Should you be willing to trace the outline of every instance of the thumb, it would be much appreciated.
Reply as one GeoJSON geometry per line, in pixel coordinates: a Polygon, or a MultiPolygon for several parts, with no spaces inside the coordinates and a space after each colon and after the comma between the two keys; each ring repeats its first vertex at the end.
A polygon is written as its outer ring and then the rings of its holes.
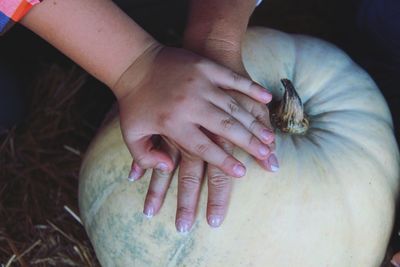
{"type": "Polygon", "coordinates": [[[139,179],[144,173],[146,169],[153,168],[163,172],[167,173],[171,172],[174,168],[174,164],[172,158],[165,152],[161,150],[156,148],[151,139],[151,136],[146,136],[136,140],[131,140],[127,144],[130,152],[133,158],[132,167],[129,176],[129,180],[133,181],[139,179]]]}

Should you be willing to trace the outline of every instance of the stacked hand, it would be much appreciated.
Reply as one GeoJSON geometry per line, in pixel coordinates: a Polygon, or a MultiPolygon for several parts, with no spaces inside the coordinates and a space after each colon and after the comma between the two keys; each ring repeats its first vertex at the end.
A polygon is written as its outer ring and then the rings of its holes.
{"type": "MultiPolygon", "coordinates": [[[[255,157],[263,168],[274,171],[279,167],[276,158],[273,154],[274,135],[268,124],[269,118],[266,104],[271,100],[271,96],[265,89],[241,75],[195,54],[182,49],[167,48],[154,44],[134,62],[115,86],[120,93],[119,101],[123,134],[134,160],[129,178],[133,180],[139,179],[148,168],[154,168],[145,203],[144,213],[150,217],[157,213],[161,206],[170,182],[172,172],[180,160],[178,196],[178,205],[176,219],[176,227],[181,232],[187,232],[193,223],[204,171],[205,162],[209,163],[207,173],[209,190],[207,216],[210,225],[216,227],[220,225],[226,213],[231,187],[231,177],[241,177],[246,173],[245,166],[232,156],[233,144],[240,147],[255,157]],[[154,136],[162,136],[161,142],[157,142],[154,136]]],[[[238,53],[234,58],[238,58],[233,69],[246,75],[238,53]]],[[[232,58],[222,51],[219,63],[230,62],[232,58]]]]}

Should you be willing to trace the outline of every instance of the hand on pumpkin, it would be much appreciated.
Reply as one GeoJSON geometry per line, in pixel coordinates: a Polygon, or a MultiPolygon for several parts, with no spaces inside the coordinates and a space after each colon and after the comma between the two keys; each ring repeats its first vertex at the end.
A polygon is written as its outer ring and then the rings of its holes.
{"type": "Polygon", "coordinates": [[[147,50],[129,68],[122,76],[114,88],[117,93],[120,109],[121,123],[124,138],[135,160],[130,177],[137,180],[146,168],[154,168],[165,173],[171,172],[174,167],[173,159],[165,152],[153,146],[152,135],[162,135],[171,144],[178,148],[184,157],[193,160],[199,158],[216,166],[230,175],[241,178],[245,173],[245,167],[236,159],[227,153],[210,139],[204,132],[205,131],[221,136],[241,147],[249,153],[260,159],[266,159],[269,154],[268,144],[271,138],[271,132],[264,126],[249,112],[240,106],[234,98],[227,94],[227,90],[234,90],[248,95],[258,101],[265,103],[271,101],[271,96],[264,88],[233,72],[208,60],[182,49],[167,48],[156,44],[147,50]]]}
{"type": "MultiPolygon", "coordinates": [[[[183,232],[189,231],[194,221],[202,182],[205,172],[205,162],[199,158],[188,157],[186,153],[182,153],[178,178],[178,201],[176,219],[176,227],[178,231],[183,232]]],[[[213,227],[218,227],[222,222],[225,216],[227,210],[232,184],[231,177],[224,172],[216,165],[210,164],[206,170],[208,178],[208,188],[207,221],[213,227]]],[[[231,92],[227,93],[236,100],[242,107],[253,115],[270,132],[269,139],[264,141],[268,146],[268,156],[261,159],[257,156],[256,159],[263,168],[270,171],[275,171],[279,168],[277,160],[275,156],[272,152],[274,148],[274,138],[269,120],[269,113],[265,104],[261,104],[241,93],[231,92]]],[[[155,170],[152,175],[151,181],[146,198],[145,203],[144,213],[151,216],[159,211],[161,206],[170,182],[171,176],[165,173],[155,170]]],[[[221,44],[213,45],[214,40],[208,42],[209,45],[206,51],[199,51],[203,55],[209,56],[218,62],[230,67],[235,71],[245,76],[248,76],[243,66],[241,59],[241,55],[239,51],[221,50],[221,44]]],[[[208,137],[210,138],[223,148],[228,154],[232,154],[234,146],[231,142],[220,136],[207,132],[208,137]]],[[[171,146],[167,138],[161,141],[161,147],[176,159],[178,152],[178,147],[171,146]]]]}

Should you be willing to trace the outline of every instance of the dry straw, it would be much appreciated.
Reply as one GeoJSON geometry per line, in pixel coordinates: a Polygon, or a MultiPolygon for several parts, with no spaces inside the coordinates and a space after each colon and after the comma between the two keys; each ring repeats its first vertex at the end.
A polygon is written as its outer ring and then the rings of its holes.
{"type": "Polygon", "coordinates": [[[83,119],[82,113],[89,108],[90,104],[81,102],[86,92],[82,92],[88,78],[86,74],[76,67],[70,67],[66,70],[57,66],[50,66],[33,86],[29,114],[21,124],[8,131],[1,134],[0,141],[0,266],[4,267],[17,266],[99,266],[78,215],[77,197],[78,181],[78,174],[82,155],[94,133],[93,127],[83,119]]]}

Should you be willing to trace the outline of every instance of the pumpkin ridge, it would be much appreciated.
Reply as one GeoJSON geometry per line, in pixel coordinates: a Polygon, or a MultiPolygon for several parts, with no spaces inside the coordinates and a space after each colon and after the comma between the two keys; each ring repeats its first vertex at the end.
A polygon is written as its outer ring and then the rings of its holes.
{"type": "Polygon", "coordinates": [[[107,186],[105,188],[100,195],[97,196],[89,206],[86,213],[85,220],[86,224],[91,227],[93,219],[94,219],[98,211],[99,211],[103,204],[109,196],[113,193],[115,188],[119,185],[120,185],[119,181],[114,181],[114,182],[107,186]]]}
{"type": "Polygon", "coordinates": [[[373,161],[374,164],[378,164],[377,168],[379,167],[380,171],[385,174],[386,177],[391,176],[387,172],[387,170],[383,163],[382,163],[374,153],[375,152],[368,149],[369,150],[366,150],[364,145],[360,144],[357,140],[351,139],[349,137],[333,131],[331,130],[320,128],[314,127],[313,130],[313,134],[319,137],[320,138],[325,140],[325,142],[332,142],[332,139],[327,137],[326,135],[317,135],[316,132],[322,132],[326,134],[328,134],[334,137],[334,138],[341,139],[341,142],[334,142],[342,145],[346,143],[347,150],[354,152],[356,148],[358,151],[357,155],[358,154],[363,154],[368,160],[369,161],[373,161]],[[352,148],[349,147],[352,146],[352,148]]]}
{"type": "Polygon", "coordinates": [[[310,126],[312,122],[317,122],[322,119],[320,118],[323,117],[333,115],[333,116],[337,116],[336,114],[337,112],[340,116],[341,115],[345,113],[354,113],[358,115],[363,116],[369,120],[372,119],[378,124],[385,124],[392,129],[393,129],[392,121],[391,119],[387,117],[381,116],[379,114],[370,112],[365,110],[349,109],[338,109],[336,110],[332,110],[321,112],[317,114],[309,114],[310,120],[311,121],[310,126]]]}

